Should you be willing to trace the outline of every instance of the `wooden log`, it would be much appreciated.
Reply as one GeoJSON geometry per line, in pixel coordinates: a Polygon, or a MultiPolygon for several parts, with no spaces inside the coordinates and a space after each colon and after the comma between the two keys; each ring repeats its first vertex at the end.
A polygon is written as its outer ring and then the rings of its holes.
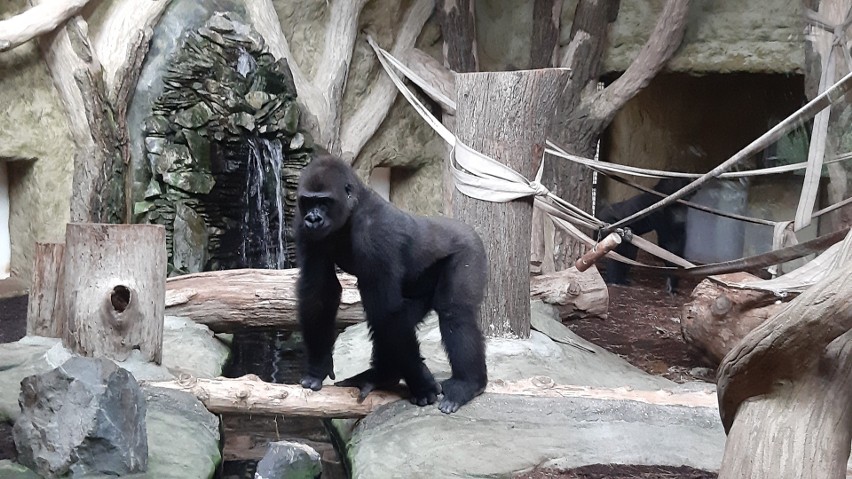
{"type": "MultiPolygon", "coordinates": [[[[281,270],[246,269],[206,272],[169,278],[166,283],[166,314],[190,318],[199,323],[204,324],[215,332],[231,332],[248,329],[264,329],[298,330],[295,284],[299,269],[281,270]]],[[[355,277],[341,272],[338,277],[343,289],[337,319],[341,327],[362,321],[364,317],[355,277]]]]}
{"type": "Polygon", "coordinates": [[[61,293],[59,289],[62,283],[63,273],[64,243],[36,243],[34,252],[35,256],[28,302],[27,323],[27,335],[33,335],[57,338],[61,337],[61,328],[65,321],[58,316],[62,312],[57,306],[57,299],[61,293]]]}
{"type": "MultiPolygon", "coordinates": [[[[245,269],[205,272],[169,278],[166,283],[165,314],[190,318],[218,333],[227,333],[253,329],[297,330],[299,326],[297,320],[295,283],[298,276],[298,268],[280,270],[245,269]]],[[[572,269],[532,278],[531,297],[556,306],[563,320],[591,316],[605,316],[608,308],[608,292],[599,274],[594,268],[582,274],[572,269]]],[[[364,315],[355,277],[341,272],[338,276],[343,291],[337,317],[338,327],[343,327],[363,321],[364,315]]]]}
{"type": "MultiPolygon", "coordinates": [[[[459,73],[456,80],[457,94],[456,136],[462,143],[509,166],[528,179],[534,178],[545,147],[546,135],[555,112],[557,97],[568,80],[569,72],[563,69],[544,69],[511,72],[459,73]]],[[[479,315],[480,326],[487,336],[513,336],[526,338],[530,335],[529,268],[533,201],[531,197],[505,203],[486,202],[465,196],[456,190],[453,199],[454,217],[474,226],[485,244],[489,260],[488,288],[479,315]]]]}
{"type": "Polygon", "coordinates": [[[725,355],[751,331],[781,310],[794,296],[781,298],[767,291],[729,287],[719,281],[740,282],[762,281],[759,277],[743,272],[708,277],[700,282],[693,291],[689,302],[684,305],[681,316],[681,328],[684,339],[697,352],[714,364],[718,364],[725,355]]]}
{"type": "Polygon", "coordinates": [[[139,350],[145,359],[160,364],[162,357],[162,340],[165,294],[166,257],[164,227],[157,225],[72,224],[67,224],[64,263],[64,284],[61,300],[67,315],[67,327],[63,329],[63,344],[79,355],[125,360],[133,350],[139,350]]]}
{"type": "MultiPolygon", "coordinates": [[[[177,380],[146,382],[150,386],[181,390],[193,394],[212,412],[218,414],[233,414],[307,416],[329,418],[353,418],[366,416],[380,406],[402,399],[401,395],[385,391],[372,391],[362,403],[357,403],[358,389],[333,386],[325,386],[319,391],[313,391],[297,385],[266,383],[253,374],[239,378],[224,378],[206,379],[191,377],[183,377],[177,380]]],[[[557,398],[569,397],[621,401],[627,400],[662,406],[716,407],[716,398],[712,393],[699,391],[679,392],[660,390],[637,390],[626,388],[606,388],[555,384],[550,377],[539,376],[513,382],[497,381],[489,383],[485,392],[495,394],[510,394],[534,397],[557,398]]]]}
{"type": "Polygon", "coordinates": [[[581,273],[575,267],[549,274],[531,277],[530,281],[531,299],[539,299],[556,307],[562,320],[578,319],[588,317],[607,317],[609,300],[607,287],[596,267],[592,267],[581,273]]]}
{"type": "Polygon", "coordinates": [[[849,399],[852,388],[852,309],[849,302],[852,291],[849,270],[852,265],[852,235],[848,235],[827,275],[790,302],[783,310],[753,330],[724,358],[718,373],[718,393],[721,419],[728,435],[719,478],[844,478],[852,438],[852,403],[849,399]]]}

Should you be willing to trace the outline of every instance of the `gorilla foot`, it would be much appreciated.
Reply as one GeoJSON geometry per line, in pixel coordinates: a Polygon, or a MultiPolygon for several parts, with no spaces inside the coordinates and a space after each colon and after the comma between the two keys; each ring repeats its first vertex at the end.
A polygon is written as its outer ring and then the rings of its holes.
{"type": "Polygon", "coordinates": [[[438,396],[442,391],[441,385],[432,377],[431,373],[427,370],[425,371],[429,374],[420,379],[420,384],[408,384],[410,395],[409,399],[411,403],[422,407],[436,402],[438,396]]]}
{"type": "Polygon", "coordinates": [[[322,387],[324,379],[325,378],[321,378],[309,375],[305,375],[301,378],[300,383],[303,388],[310,389],[314,391],[319,391],[322,387]]]}
{"type": "Polygon", "coordinates": [[[373,367],[352,377],[335,383],[336,386],[345,387],[354,387],[359,389],[358,403],[362,403],[371,391],[378,389],[390,389],[399,384],[399,378],[390,378],[385,375],[378,373],[373,367]]]}
{"type": "Polygon", "coordinates": [[[444,413],[449,414],[455,412],[462,406],[483,392],[485,388],[472,381],[451,378],[442,382],[443,397],[439,404],[439,409],[444,413]]]}

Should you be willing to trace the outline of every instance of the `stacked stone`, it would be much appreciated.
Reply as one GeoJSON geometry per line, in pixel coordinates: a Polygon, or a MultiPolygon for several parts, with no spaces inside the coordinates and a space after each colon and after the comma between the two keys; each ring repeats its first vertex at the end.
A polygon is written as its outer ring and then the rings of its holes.
{"type": "MultiPolygon", "coordinates": [[[[306,133],[299,131],[299,108],[296,102],[296,89],[286,59],[277,60],[266,50],[263,38],[232,13],[216,13],[196,32],[189,32],[184,43],[173,56],[163,80],[164,90],[153,106],[152,115],[144,121],[145,152],[152,171],[152,179],[145,192],[145,199],[134,204],[134,219],[138,222],[161,224],[166,227],[170,275],[235,266],[234,251],[224,251],[223,235],[244,220],[237,212],[239,205],[225,205],[221,202],[243,201],[245,190],[245,144],[249,137],[280,141],[284,154],[280,184],[285,190],[285,222],[291,225],[295,202],[295,189],[299,172],[310,160],[312,140],[306,133]]],[[[294,260],[292,249],[288,254],[290,261],[294,260]]]]}

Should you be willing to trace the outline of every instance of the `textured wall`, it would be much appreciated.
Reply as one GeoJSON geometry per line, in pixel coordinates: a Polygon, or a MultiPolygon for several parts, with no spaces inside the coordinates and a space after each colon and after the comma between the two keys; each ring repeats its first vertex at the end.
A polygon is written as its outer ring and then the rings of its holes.
{"type": "MultiPolygon", "coordinates": [[[[0,159],[13,160],[9,164],[10,188],[10,230],[12,245],[12,274],[26,282],[30,280],[34,241],[57,241],[64,237],[65,225],[68,221],[74,146],[71,140],[64,111],[33,41],[11,51],[0,54],[0,159]]],[[[0,17],[7,17],[28,7],[26,0],[13,0],[0,3],[0,17]]]]}

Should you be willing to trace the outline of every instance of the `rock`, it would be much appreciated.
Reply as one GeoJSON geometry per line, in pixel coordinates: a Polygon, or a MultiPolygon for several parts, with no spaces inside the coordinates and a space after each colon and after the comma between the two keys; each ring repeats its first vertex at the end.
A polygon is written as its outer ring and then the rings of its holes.
{"type": "Polygon", "coordinates": [[[195,171],[207,173],[211,173],[210,146],[210,142],[200,134],[193,130],[183,130],[182,133],[186,141],[192,157],[195,161],[195,171]]]}
{"type": "Polygon", "coordinates": [[[5,479],[41,479],[41,476],[37,474],[30,469],[20,464],[15,463],[9,460],[0,460],[0,478],[5,479]]]}
{"type": "Polygon", "coordinates": [[[256,110],[259,110],[267,103],[272,99],[272,96],[267,93],[260,91],[251,91],[247,93],[245,98],[247,103],[256,110]]]}
{"type": "Polygon", "coordinates": [[[185,202],[177,202],[173,233],[173,254],[172,261],[175,268],[186,273],[202,272],[207,261],[208,235],[204,219],[192,208],[187,206],[185,202]]]}
{"type": "Polygon", "coordinates": [[[165,146],[167,143],[167,139],[160,137],[150,137],[145,137],[145,144],[147,152],[153,154],[162,154],[165,146]]]}
{"type": "Polygon", "coordinates": [[[246,130],[250,132],[255,129],[255,125],[254,116],[248,113],[244,112],[240,112],[229,115],[228,120],[228,126],[231,131],[238,131],[236,127],[241,127],[246,130]]]}
{"type": "Polygon", "coordinates": [[[279,122],[278,127],[289,135],[295,135],[297,132],[300,113],[298,105],[294,100],[286,104],[283,118],[279,122]]]}
{"type": "Polygon", "coordinates": [[[154,156],[154,169],[156,173],[162,174],[192,163],[192,157],[189,148],[185,145],[171,143],[164,146],[162,155],[154,156]]]}
{"type": "MultiPolygon", "coordinates": [[[[400,400],[363,419],[353,431],[347,421],[333,421],[347,443],[353,478],[394,477],[422,477],[424,464],[429,464],[428,477],[512,477],[517,473],[545,463],[567,468],[599,463],[689,466],[718,471],[726,438],[715,407],[658,405],[636,401],[581,398],[547,398],[485,393],[449,417],[433,406],[421,408],[400,400]],[[507,453],[504,444],[512,444],[512,453],[507,453]]],[[[532,305],[533,324],[537,327],[526,340],[490,338],[486,341],[489,381],[513,381],[540,375],[551,377],[557,384],[677,392],[695,391],[710,392],[714,386],[706,383],[679,384],[638,370],[621,358],[578,337],[559,321],[557,310],[536,300],[532,305]],[[570,342],[592,349],[594,353],[572,346],[570,342]]],[[[335,374],[339,381],[367,369],[370,359],[369,333],[365,323],[347,328],[336,340],[334,355],[335,374]]],[[[443,349],[436,317],[430,314],[417,330],[424,361],[439,381],[451,374],[443,349]]]]}
{"type": "Polygon", "coordinates": [[[175,122],[182,127],[192,129],[200,127],[206,124],[209,120],[213,113],[210,108],[205,103],[200,102],[188,109],[179,111],[175,118],[175,122]]]}
{"type": "Polygon", "coordinates": [[[20,401],[22,413],[12,430],[20,462],[46,477],[57,477],[71,472],[75,474],[99,473],[121,475],[144,471],[148,463],[148,447],[145,421],[146,403],[138,384],[131,374],[108,359],[73,357],[58,368],[44,374],[28,377],[23,380],[20,401]]]}
{"type": "Polygon", "coordinates": [[[163,181],[170,185],[190,193],[204,194],[208,194],[212,189],[215,184],[215,180],[213,176],[205,173],[185,172],[168,172],[163,174],[163,181]]]}
{"type": "Polygon", "coordinates": [[[319,478],[322,472],[321,458],[318,452],[309,446],[300,443],[287,441],[269,442],[267,452],[258,464],[254,479],[310,479],[319,478]]]}

